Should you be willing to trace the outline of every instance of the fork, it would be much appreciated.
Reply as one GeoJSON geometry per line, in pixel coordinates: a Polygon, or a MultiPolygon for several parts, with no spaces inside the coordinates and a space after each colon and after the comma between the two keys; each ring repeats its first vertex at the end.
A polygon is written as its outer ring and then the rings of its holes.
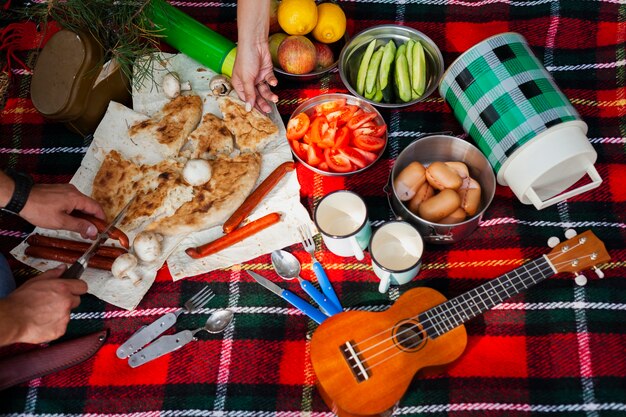
{"type": "Polygon", "coordinates": [[[315,255],[315,243],[312,236],[309,227],[305,225],[299,225],[298,230],[302,241],[302,245],[306,252],[310,254],[312,261],[312,268],[317,278],[322,291],[330,301],[336,305],[340,312],[344,310],[322,266],[316,258],[315,255]]]}
{"type": "Polygon", "coordinates": [[[191,313],[201,308],[209,302],[215,295],[209,287],[205,286],[197,293],[184,303],[182,307],[174,311],[161,316],[149,325],[141,328],[130,337],[126,342],[119,346],[116,352],[117,357],[121,359],[125,359],[139,350],[175,324],[179,316],[184,312],[191,313]]]}

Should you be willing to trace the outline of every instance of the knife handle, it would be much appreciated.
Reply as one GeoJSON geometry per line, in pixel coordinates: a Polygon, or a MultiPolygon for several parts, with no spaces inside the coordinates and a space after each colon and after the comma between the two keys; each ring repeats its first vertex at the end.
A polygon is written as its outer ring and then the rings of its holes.
{"type": "Polygon", "coordinates": [[[325,311],[328,316],[331,316],[340,312],[341,312],[334,303],[328,300],[325,295],[320,292],[312,283],[304,279],[300,278],[299,281],[302,288],[319,306],[321,311],[325,311]]]}
{"type": "Polygon", "coordinates": [[[85,268],[81,263],[77,261],[72,264],[70,268],[65,271],[61,276],[61,278],[68,279],[77,279],[81,277],[85,269],[85,268]]]}
{"type": "Polygon", "coordinates": [[[167,313],[133,335],[117,349],[116,354],[118,358],[123,359],[128,357],[156,338],[176,323],[177,317],[175,313],[167,313]]]}
{"type": "Polygon", "coordinates": [[[321,324],[327,317],[327,316],[307,302],[290,291],[288,290],[282,290],[281,297],[304,313],[309,317],[315,321],[316,323],[321,324]]]}
{"type": "Polygon", "coordinates": [[[322,291],[328,298],[332,303],[334,303],[339,310],[339,312],[343,311],[343,308],[323,268],[321,264],[317,260],[313,260],[312,268],[318,280],[318,282],[322,291]]]}
{"type": "Polygon", "coordinates": [[[194,339],[192,331],[188,330],[184,330],[175,334],[163,336],[148,346],[130,357],[128,361],[130,367],[134,368],[179,349],[194,339]]]}

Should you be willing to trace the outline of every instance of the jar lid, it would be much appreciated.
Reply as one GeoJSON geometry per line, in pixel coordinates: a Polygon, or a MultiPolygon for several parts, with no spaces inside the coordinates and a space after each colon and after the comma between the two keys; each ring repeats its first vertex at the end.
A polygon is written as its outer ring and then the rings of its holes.
{"type": "Polygon", "coordinates": [[[82,114],[87,103],[90,91],[102,68],[103,54],[102,48],[91,35],[80,32],[75,32],[68,30],[61,30],[52,36],[41,51],[34,69],[31,85],[31,97],[34,107],[47,118],[64,121],[68,121],[76,118],[82,114]]]}

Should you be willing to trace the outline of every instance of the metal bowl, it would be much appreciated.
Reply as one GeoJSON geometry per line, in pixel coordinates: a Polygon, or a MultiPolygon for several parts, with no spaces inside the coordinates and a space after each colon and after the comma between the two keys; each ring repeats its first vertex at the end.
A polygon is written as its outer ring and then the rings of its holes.
{"type": "Polygon", "coordinates": [[[487,159],[480,150],[465,140],[456,137],[444,135],[433,135],[418,139],[407,146],[398,156],[392,168],[387,189],[386,189],[392,210],[397,217],[406,221],[417,227],[425,242],[437,244],[455,243],[472,233],[477,227],[484,213],[490,205],[495,194],[496,184],[495,174],[487,159]],[[438,161],[458,161],[463,162],[467,165],[470,172],[470,176],[480,184],[482,190],[480,207],[476,214],[457,224],[441,224],[428,221],[411,212],[399,198],[393,185],[396,177],[403,169],[413,161],[417,161],[425,165],[438,161]]]}
{"type": "Polygon", "coordinates": [[[364,30],[352,38],[343,48],[339,57],[339,71],[342,82],[352,94],[375,106],[387,108],[398,108],[412,105],[425,99],[436,90],[444,69],[444,63],[442,55],[436,44],[425,34],[413,28],[399,25],[379,25],[364,30]],[[427,69],[427,85],[422,96],[414,100],[407,102],[398,101],[393,103],[376,102],[368,99],[357,93],[353,86],[356,82],[357,74],[362,57],[368,45],[373,39],[377,39],[377,47],[385,44],[392,39],[398,46],[412,39],[421,42],[425,50],[427,69]]]}
{"type": "MultiPolygon", "coordinates": [[[[376,114],[376,118],[372,120],[379,125],[386,123],[379,111],[364,100],[347,94],[337,93],[323,94],[307,100],[297,107],[292,114],[290,119],[303,112],[310,116],[313,112],[314,107],[322,103],[338,99],[346,99],[346,104],[357,105],[366,112],[371,112],[376,114]]],[[[328,176],[348,176],[360,173],[373,165],[380,159],[386,148],[388,141],[387,130],[383,137],[385,143],[384,147],[380,150],[376,159],[368,165],[363,168],[354,171],[343,173],[322,170],[316,167],[310,165],[304,160],[299,157],[293,149],[290,141],[288,141],[293,154],[296,159],[309,169],[321,175],[328,176]]]]}

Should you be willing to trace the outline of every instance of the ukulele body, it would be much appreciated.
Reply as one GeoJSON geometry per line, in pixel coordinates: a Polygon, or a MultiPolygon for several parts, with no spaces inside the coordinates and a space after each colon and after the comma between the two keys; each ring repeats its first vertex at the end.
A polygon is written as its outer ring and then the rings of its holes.
{"type": "Polygon", "coordinates": [[[340,417],[387,415],[403,395],[417,371],[424,367],[448,364],[458,358],[465,348],[467,341],[466,329],[461,325],[434,339],[428,338],[423,330],[429,323],[420,323],[418,319],[419,314],[447,300],[442,294],[432,289],[420,287],[407,291],[385,312],[348,311],[332,316],[323,322],[313,334],[311,342],[311,361],[318,380],[318,389],[325,403],[340,417]]]}

